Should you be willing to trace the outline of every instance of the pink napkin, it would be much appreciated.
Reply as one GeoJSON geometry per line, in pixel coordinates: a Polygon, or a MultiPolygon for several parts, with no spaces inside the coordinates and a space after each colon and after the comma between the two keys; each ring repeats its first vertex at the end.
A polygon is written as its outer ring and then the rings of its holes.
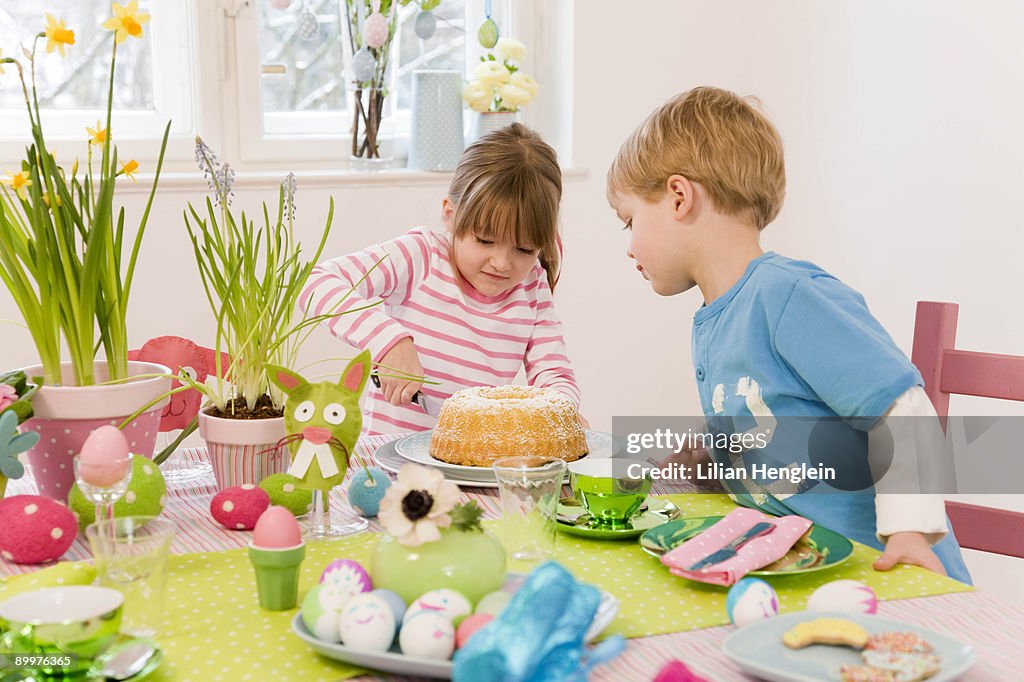
{"type": "Polygon", "coordinates": [[[738,507],[710,528],[663,555],[660,560],[674,574],[696,581],[725,586],[734,584],[747,573],[767,565],[783,557],[786,553],[812,525],[811,521],[799,516],[772,517],[752,509],[738,507]],[[689,567],[723,547],[760,521],[769,521],[777,527],[769,534],[749,541],[739,549],[735,557],[696,571],[689,571],[689,567]]]}

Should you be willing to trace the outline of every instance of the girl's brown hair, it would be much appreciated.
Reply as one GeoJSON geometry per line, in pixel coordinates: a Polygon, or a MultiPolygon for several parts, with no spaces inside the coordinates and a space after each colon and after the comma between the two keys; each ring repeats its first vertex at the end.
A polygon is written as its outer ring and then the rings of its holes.
{"type": "Polygon", "coordinates": [[[448,190],[448,196],[455,208],[452,229],[453,240],[469,235],[499,242],[511,242],[517,246],[538,249],[540,263],[545,268],[550,289],[554,290],[560,264],[558,237],[558,214],[562,191],[561,172],[556,153],[538,134],[517,122],[482,138],[467,149],[459,162],[448,190]]]}

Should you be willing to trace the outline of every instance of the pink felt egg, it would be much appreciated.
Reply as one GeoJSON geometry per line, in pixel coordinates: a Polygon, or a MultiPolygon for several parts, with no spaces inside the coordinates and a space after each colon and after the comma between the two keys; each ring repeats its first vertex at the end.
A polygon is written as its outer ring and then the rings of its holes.
{"type": "Polygon", "coordinates": [[[213,518],[226,528],[233,530],[251,530],[270,505],[269,495],[263,489],[251,484],[223,489],[211,501],[210,510],[213,518]]]}
{"type": "Polygon", "coordinates": [[[260,548],[275,549],[294,547],[302,544],[301,530],[295,517],[285,507],[277,506],[271,506],[258,518],[253,535],[253,545],[260,548]]]}
{"type": "Polygon", "coordinates": [[[363,37],[367,46],[371,48],[379,48],[383,46],[387,40],[389,32],[388,22],[385,16],[379,12],[373,12],[366,20],[363,29],[363,37]]]}
{"type": "Polygon", "coordinates": [[[78,476],[87,484],[99,487],[110,487],[123,479],[131,466],[128,441],[121,430],[111,425],[104,425],[92,431],[83,443],[79,458],[78,476]]]}
{"type": "Polygon", "coordinates": [[[476,632],[494,619],[493,615],[489,613],[477,613],[468,616],[460,623],[456,631],[456,648],[462,648],[476,632]]]}
{"type": "Polygon", "coordinates": [[[75,516],[67,507],[47,497],[30,495],[19,495],[0,500],[0,557],[8,561],[24,564],[39,564],[57,560],[66,552],[75,539],[78,529],[75,516]]]}

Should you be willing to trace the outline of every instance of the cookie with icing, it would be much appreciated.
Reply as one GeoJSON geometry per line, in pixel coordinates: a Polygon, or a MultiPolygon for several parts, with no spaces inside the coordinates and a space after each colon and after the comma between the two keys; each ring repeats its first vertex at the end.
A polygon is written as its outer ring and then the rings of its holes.
{"type": "Polygon", "coordinates": [[[851,620],[836,618],[820,618],[800,623],[783,635],[783,642],[788,648],[799,649],[814,644],[822,644],[842,646],[847,646],[857,649],[863,649],[869,636],[865,629],[851,620]]]}

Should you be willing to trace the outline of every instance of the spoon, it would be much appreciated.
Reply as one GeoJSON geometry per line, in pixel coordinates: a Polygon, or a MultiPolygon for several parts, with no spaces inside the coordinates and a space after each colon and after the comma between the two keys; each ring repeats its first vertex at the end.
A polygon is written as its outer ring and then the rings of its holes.
{"type": "Polygon", "coordinates": [[[153,642],[143,639],[128,639],[122,643],[114,645],[97,658],[93,667],[92,674],[103,679],[121,681],[128,680],[142,672],[160,652],[153,642]]]}

